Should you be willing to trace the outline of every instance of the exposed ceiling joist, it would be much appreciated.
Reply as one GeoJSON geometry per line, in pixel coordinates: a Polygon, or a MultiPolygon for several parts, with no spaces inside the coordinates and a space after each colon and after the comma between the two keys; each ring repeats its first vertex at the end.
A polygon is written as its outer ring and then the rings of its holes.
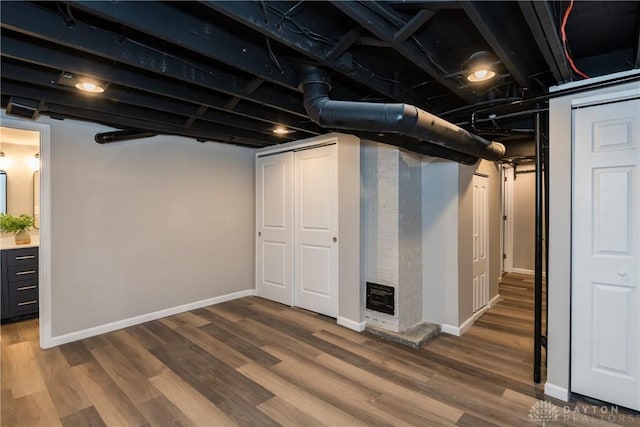
{"type": "Polygon", "coordinates": [[[41,7],[25,3],[15,3],[9,8],[4,9],[2,15],[2,27],[13,30],[114,61],[169,77],[235,97],[248,100],[293,114],[306,116],[297,97],[288,98],[279,90],[271,86],[263,86],[259,92],[252,92],[250,97],[242,88],[251,81],[239,75],[233,75],[227,70],[216,68],[214,63],[203,64],[192,60],[186,61],[177,57],[164,54],[158,50],[116,33],[96,28],[78,21],[69,28],[63,19],[55,13],[41,7]]]}
{"type": "Polygon", "coordinates": [[[202,131],[191,128],[179,128],[166,125],[156,121],[148,121],[125,117],[119,117],[117,122],[114,121],[114,116],[110,114],[50,103],[43,103],[41,112],[46,113],[51,112],[53,117],[58,118],[66,118],[83,120],[101,124],[115,128],[147,130],[162,134],[178,135],[197,139],[203,141],[216,141],[251,147],[262,147],[266,145],[263,141],[255,140],[240,140],[235,137],[209,131],[202,131]]]}
{"type": "MultiPolygon", "coordinates": [[[[371,71],[367,70],[350,60],[336,61],[329,60],[334,56],[331,52],[337,42],[332,46],[319,43],[311,43],[309,38],[303,34],[299,34],[287,28],[286,23],[280,24],[281,17],[276,14],[270,9],[263,10],[259,3],[236,1],[205,1],[207,6],[244,25],[303,54],[307,57],[319,63],[345,75],[357,82],[393,100],[420,105],[424,105],[424,99],[419,98],[415,94],[386,78],[377,78],[371,71]]],[[[334,34],[328,34],[326,38],[336,37],[334,34]]],[[[344,58],[344,54],[337,58],[344,58]]]]}
{"type": "Polygon", "coordinates": [[[112,84],[108,89],[108,97],[102,96],[98,98],[79,94],[76,88],[52,84],[43,86],[42,82],[49,81],[55,82],[60,76],[53,71],[32,68],[19,64],[4,62],[2,70],[2,78],[12,80],[13,82],[2,81],[5,85],[2,90],[14,95],[19,95],[20,90],[28,93],[27,97],[51,101],[68,105],[56,99],[64,94],[68,97],[80,97],[92,100],[85,106],[92,107],[99,104],[95,102],[104,99],[115,105],[140,107],[149,109],[150,104],[154,106],[151,110],[160,113],[156,116],[159,120],[162,113],[181,116],[217,124],[224,127],[237,129],[241,132],[251,129],[264,134],[266,139],[274,142],[282,142],[272,134],[272,126],[266,124],[262,130],[258,129],[253,122],[249,119],[214,110],[208,110],[206,107],[172,101],[161,97],[153,97],[143,92],[131,91],[112,84]]]}
{"type": "MultiPolygon", "coordinates": [[[[268,135],[249,130],[216,123],[199,120],[191,126],[185,126],[185,117],[176,114],[120,103],[114,103],[104,99],[93,96],[79,96],[73,93],[43,88],[17,83],[7,80],[3,74],[2,86],[5,94],[21,96],[46,102],[50,107],[49,111],[57,113],[62,111],[55,110],[53,105],[58,106],[72,107],[78,109],[88,110],[112,116],[111,122],[122,127],[127,127],[126,122],[122,122],[122,118],[133,119],[152,123],[158,121],[164,124],[166,130],[152,129],[161,132],[168,132],[179,135],[190,129],[197,133],[198,137],[206,137],[213,140],[216,136],[223,135],[230,137],[236,137],[242,140],[258,141],[263,140],[263,146],[284,141],[274,135],[268,135]]],[[[150,130],[147,126],[144,130],[150,130]]]]}
{"type": "Polygon", "coordinates": [[[573,75],[569,67],[565,58],[561,41],[555,23],[555,18],[549,4],[545,1],[533,0],[525,0],[519,2],[520,7],[534,36],[537,44],[545,59],[545,60],[551,71],[555,80],[560,83],[572,81],[573,75]]]}
{"type": "Polygon", "coordinates": [[[410,37],[419,29],[430,19],[435,15],[435,12],[425,9],[421,9],[415,16],[409,20],[406,25],[395,32],[393,37],[393,41],[397,43],[402,43],[410,37]]]}
{"type": "Polygon", "coordinates": [[[523,32],[508,9],[514,6],[506,2],[464,1],[459,3],[467,15],[518,84],[523,88],[529,88],[529,76],[535,73],[538,67],[535,65],[533,55],[523,51],[528,45],[523,32]]]}
{"type": "Polygon", "coordinates": [[[79,1],[72,3],[73,7],[145,33],[176,46],[187,49],[210,58],[293,90],[297,90],[297,77],[291,64],[284,60],[279,61],[280,69],[275,65],[270,57],[265,45],[245,39],[218,26],[210,19],[197,17],[167,3],[153,2],[109,2],[79,1]]]}
{"type": "MultiPolygon", "coordinates": [[[[396,38],[396,34],[404,28],[399,29],[393,26],[379,15],[371,11],[368,7],[384,8],[384,6],[379,4],[362,4],[352,1],[333,1],[332,3],[344,13],[384,42],[387,43],[406,58],[423,70],[457,96],[468,102],[475,102],[477,97],[470,92],[460,90],[456,81],[448,79],[443,75],[447,74],[439,70],[429,59],[427,53],[422,51],[418,45],[411,40],[399,41],[402,37],[396,38]]],[[[424,14],[422,19],[429,15],[424,14]]],[[[406,38],[410,38],[410,33],[406,38]]]]}
{"type": "MultiPolygon", "coordinates": [[[[156,76],[140,74],[126,68],[115,68],[107,64],[90,60],[86,56],[82,57],[60,50],[55,50],[35,42],[29,42],[5,33],[3,35],[2,52],[3,56],[39,65],[86,76],[159,95],[223,110],[228,99],[218,94],[183,85],[156,76]]],[[[250,110],[248,116],[274,124],[278,123],[291,128],[308,132],[305,125],[298,119],[288,118],[285,114],[276,112],[270,113],[260,109],[255,109],[248,105],[239,105],[234,111],[234,113],[250,110]]]]}

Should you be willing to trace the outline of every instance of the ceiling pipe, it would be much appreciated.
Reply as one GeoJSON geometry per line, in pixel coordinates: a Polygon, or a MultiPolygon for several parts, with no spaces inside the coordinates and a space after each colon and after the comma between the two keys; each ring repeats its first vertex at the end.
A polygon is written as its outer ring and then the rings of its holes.
{"type": "MultiPolygon", "coordinates": [[[[312,65],[302,65],[301,70],[301,80],[300,87],[304,95],[304,106],[312,121],[322,127],[356,131],[401,135],[412,138],[408,140],[394,138],[389,143],[405,149],[427,155],[444,158],[466,164],[475,164],[478,158],[490,160],[499,160],[505,153],[505,147],[500,143],[488,141],[436,116],[411,105],[398,103],[378,103],[339,101],[329,99],[328,94],[331,88],[330,78],[323,69],[312,65]]],[[[384,137],[375,139],[384,142],[384,137]]]]}
{"type": "Polygon", "coordinates": [[[145,138],[157,136],[158,134],[153,132],[140,130],[122,130],[118,131],[106,132],[96,134],[94,137],[95,142],[99,144],[105,144],[112,143],[129,140],[145,138]]]}

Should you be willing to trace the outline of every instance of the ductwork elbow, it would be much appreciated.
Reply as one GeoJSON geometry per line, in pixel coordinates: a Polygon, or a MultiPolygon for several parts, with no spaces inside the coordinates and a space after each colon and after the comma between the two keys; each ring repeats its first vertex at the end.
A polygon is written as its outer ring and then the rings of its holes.
{"type": "Polygon", "coordinates": [[[505,153],[505,148],[502,144],[486,140],[438,117],[411,105],[396,103],[381,104],[364,102],[338,101],[329,99],[328,95],[331,88],[327,78],[318,67],[304,67],[305,78],[300,86],[304,96],[304,106],[311,120],[322,127],[366,132],[399,134],[424,141],[432,147],[424,147],[425,143],[408,143],[404,148],[421,153],[450,159],[467,164],[474,163],[479,158],[490,160],[499,160],[505,153]]]}

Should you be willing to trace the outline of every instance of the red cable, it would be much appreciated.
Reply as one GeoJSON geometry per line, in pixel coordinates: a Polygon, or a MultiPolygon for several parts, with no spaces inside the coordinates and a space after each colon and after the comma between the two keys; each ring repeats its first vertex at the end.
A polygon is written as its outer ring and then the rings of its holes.
{"type": "Polygon", "coordinates": [[[566,32],[565,28],[570,14],[573,8],[574,0],[571,0],[569,6],[565,12],[560,30],[562,38],[563,48],[565,57],[569,63],[573,71],[580,76],[586,79],[590,78],[590,77],[578,69],[568,51],[567,46],[567,39],[566,32]]]}

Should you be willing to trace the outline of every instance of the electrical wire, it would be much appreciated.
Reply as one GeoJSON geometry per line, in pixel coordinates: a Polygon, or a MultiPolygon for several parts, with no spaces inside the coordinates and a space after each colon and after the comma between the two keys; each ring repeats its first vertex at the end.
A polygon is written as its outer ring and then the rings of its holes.
{"type": "Polygon", "coordinates": [[[266,44],[268,49],[268,52],[269,56],[281,74],[282,72],[283,74],[283,70],[276,56],[271,47],[269,38],[265,37],[266,44]]]}
{"type": "Polygon", "coordinates": [[[589,76],[578,69],[573,60],[568,50],[568,46],[566,32],[566,25],[570,14],[573,8],[574,0],[570,0],[570,3],[564,14],[562,21],[561,28],[560,26],[561,37],[563,45],[564,55],[573,71],[577,74],[585,79],[591,78],[589,76]]]}

